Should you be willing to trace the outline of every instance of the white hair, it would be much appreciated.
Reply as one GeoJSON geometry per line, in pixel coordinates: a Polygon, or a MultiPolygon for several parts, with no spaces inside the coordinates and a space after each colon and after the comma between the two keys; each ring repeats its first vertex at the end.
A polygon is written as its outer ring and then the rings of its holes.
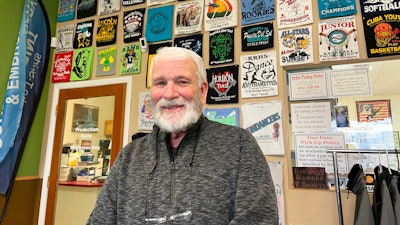
{"type": "Polygon", "coordinates": [[[196,66],[197,72],[196,74],[198,79],[198,84],[200,88],[201,86],[202,82],[207,80],[205,76],[203,60],[198,54],[191,50],[185,48],[179,47],[163,47],[158,50],[156,55],[152,59],[149,71],[150,75],[150,84],[152,81],[153,69],[155,64],[156,64],[159,59],[172,59],[170,58],[177,59],[192,59],[196,66]]]}

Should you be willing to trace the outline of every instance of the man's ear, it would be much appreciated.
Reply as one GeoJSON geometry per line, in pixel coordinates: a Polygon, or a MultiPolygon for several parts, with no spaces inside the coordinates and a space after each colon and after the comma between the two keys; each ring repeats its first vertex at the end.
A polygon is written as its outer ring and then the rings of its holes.
{"type": "Polygon", "coordinates": [[[204,104],[206,103],[207,94],[208,90],[208,84],[205,80],[204,82],[202,82],[200,90],[201,94],[201,103],[204,104]]]}

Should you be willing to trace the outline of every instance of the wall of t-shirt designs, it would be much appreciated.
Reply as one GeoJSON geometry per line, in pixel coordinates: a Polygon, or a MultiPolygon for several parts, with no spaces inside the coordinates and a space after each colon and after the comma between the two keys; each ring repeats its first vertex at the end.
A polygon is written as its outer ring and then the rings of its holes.
{"type": "Polygon", "coordinates": [[[60,0],[57,30],[57,45],[54,56],[53,65],[52,82],[62,82],[79,81],[103,77],[134,76],[134,89],[140,91],[136,96],[143,107],[139,107],[137,130],[143,131],[150,130],[152,125],[151,117],[145,107],[151,107],[145,102],[149,100],[147,70],[152,57],[161,46],[178,46],[191,49],[204,58],[209,89],[205,114],[210,119],[236,126],[242,126],[255,134],[266,155],[284,155],[284,147],[282,117],[282,102],[285,92],[284,68],[308,68],[321,65],[365,58],[399,55],[400,51],[398,34],[400,26],[399,1],[390,1],[386,3],[350,0],[329,1],[325,0],[314,1],[308,0],[207,0],[183,1],[161,0],[60,0]]]}
{"type": "MultiPolygon", "coordinates": [[[[383,1],[347,0],[214,0],[60,0],[56,35],[57,41],[53,61],[52,82],[76,82],[107,77],[133,76],[132,111],[130,130],[132,134],[138,132],[149,132],[153,126],[147,71],[152,58],[161,46],[177,46],[190,49],[203,57],[209,86],[204,115],[211,120],[248,129],[256,138],[264,154],[271,159],[283,164],[276,182],[281,190],[292,187],[290,177],[291,163],[288,139],[289,115],[286,71],[294,69],[317,68],[333,65],[394,58],[399,58],[400,0],[383,1]]],[[[283,193],[281,203],[283,208],[283,193]]],[[[284,215],[281,220],[284,225],[284,215]]]]}

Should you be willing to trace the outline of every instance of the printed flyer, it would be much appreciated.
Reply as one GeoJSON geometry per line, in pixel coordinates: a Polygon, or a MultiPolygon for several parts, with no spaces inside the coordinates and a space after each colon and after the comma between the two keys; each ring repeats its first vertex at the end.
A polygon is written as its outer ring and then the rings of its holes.
{"type": "Polygon", "coordinates": [[[359,54],[358,43],[356,37],[356,22],[354,16],[349,16],[347,17],[341,17],[323,20],[320,21],[319,26],[318,35],[319,33],[319,61],[330,61],[352,59],[359,58],[359,54]]]}
{"type": "Polygon", "coordinates": [[[248,130],[255,138],[261,149],[264,155],[284,155],[284,144],[282,124],[282,101],[268,101],[270,102],[250,103],[246,103],[241,106],[242,113],[243,117],[243,128],[248,130]]]}
{"type": "Polygon", "coordinates": [[[128,42],[138,41],[143,35],[143,24],[145,12],[145,8],[140,8],[133,10],[124,12],[123,23],[124,32],[123,37],[124,43],[130,43],[128,42]]]}
{"type": "Polygon", "coordinates": [[[70,80],[70,76],[72,63],[73,51],[68,52],[56,53],[55,52],[54,60],[52,76],[52,81],[53,83],[58,82],[67,82],[70,80]]]}
{"type": "Polygon", "coordinates": [[[278,79],[277,74],[276,55],[275,51],[268,52],[254,55],[246,55],[240,57],[241,75],[241,94],[242,98],[266,97],[270,96],[274,96],[278,95],[278,79]]]}
{"type": "Polygon", "coordinates": [[[203,8],[204,4],[203,1],[186,1],[182,3],[176,5],[174,18],[175,20],[175,35],[182,35],[189,34],[197,32],[200,32],[202,29],[203,8]]]}
{"type": "Polygon", "coordinates": [[[110,14],[116,12],[118,12],[120,9],[120,0],[98,0],[98,15],[102,16],[105,15],[110,14]]]}
{"type": "Polygon", "coordinates": [[[264,24],[260,24],[243,27],[241,28],[242,38],[242,51],[256,51],[265,49],[270,48],[272,48],[274,44],[274,33],[273,24],[271,23],[262,23],[264,24]]]}
{"type": "Polygon", "coordinates": [[[279,44],[279,49],[280,65],[283,66],[300,64],[311,63],[313,62],[313,54],[312,31],[312,26],[305,26],[307,27],[292,28],[294,29],[278,30],[279,44]]]}
{"type": "Polygon", "coordinates": [[[231,63],[234,61],[234,29],[230,28],[226,28],[228,29],[223,29],[210,32],[209,37],[209,64],[212,65],[231,63]]]}
{"type": "Polygon", "coordinates": [[[138,130],[146,130],[151,131],[153,127],[154,123],[152,108],[150,97],[150,92],[139,92],[138,111],[138,130]]]}
{"type": "Polygon", "coordinates": [[[203,34],[197,34],[193,35],[181,37],[178,37],[174,38],[174,46],[179,47],[183,47],[191,50],[195,52],[199,55],[202,56],[203,44],[203,34]]]}
{"type": "Polygon", "coordinates": [[[73,50],[74,30],[74,26],[73,24],[65,26],[59,27],[58,26],[56,33],[57,37],[57,41],[56,52],[68,51],[72,51],[73,50]]]}
{"type": "Polygon", "coordinates": [[[237,24],[238,15],[237,2],[236,0],[206,0],[205,15],[204,27],[205,31],[212,31],[224,28],[235,27],[237,24]]]}
{"type": "Polygon", "coordinates": [[[117,31],[118,20],[118,16],[112,16],[110,17],[102,18],[98,20],[97,29],[96,42],[96,46],[99,47],[107,45],[111,45],[116,43],[117,31]]]}
{"type": "Polygon", "coordinates": [[[234,126],[239,126],[239,108],[205,108],[204,111],[204,116],[208,118],[210,120],[218,122],[224,124],[234,126]]]}
{"type": "Polygon", "coordinates": [[[206,103],[209,104],[221,104],[234,103],[238,103],[238,68],[237,64],[232,66],[222,67],[216,68],[212,68],[206,69],[207,75],[207,79],[209,86],[206,103]]]}
{"type": "MultiPolygon", "coordinates": [[[[326,171],[332,173],[333,171],[333,164],[332,155],[326,152],[327,149],[345,149],[345,138],[343,134],[337,133],[300,133],[295,135],[295,143],[296,165],[298,167],[324,167],[326,171]]],[[[347,163],[347,159],[346,154],[339,154],[338,157],[338,170],[340,173],[344,173],[348,172],[347,163]]]]}
{"type": "Polygon", "coordinates": [[[301,26],[304,25],[313,23],[312,4],[312,0],[280,0],[277,5],[277,23],[278,29],[301,26]]]}
{"type": "Polygon", "coordinates": [[[114,75],[116,72],[116,68],[117,60],[116,62],[117,56],[117,46],[114,45],[114,46],[102,48],[97,49],[97,57],[96,72],[96,76],[101,76],[114,75]]]}
{"type": "Polygon", "coordinates": [[[77,23],[75,34],[75,37],[73,43],[73,48],[75,49],[80,48],[84,48],[92,46],[93,38],[94,34],[93,33],[94,24],[94,20],[88,20],[90,21],[85,21],[77,23]]]}
{"type": "Polygon", "coordinates": [[[94,51],[94,47],[92,46],[90,47],[82,48],[74,50],[73,57],[72,71],[71,73],[70,80],[73,81],[86,80],[90,78],[91,76],[94,51]]]}
{"type": "Polygon", "coordinates": [[[242,25],[248,25],[266,21],[273,20],[275,17],[275,1],[273,0],[241,0],[241,11],[242,25]]]}
{"type": "Polygon", "coordinates": [[[57,22],[63,22],[73,20],[75,16],[76,6],[76,0],[60,0],[59,5],[59,9],[57,17],[57,22]]]}
{"type": "Polygon", "coordinates": [[[120,74],[123,75],[132,74],[136,74],[140,73],[141,66],[142,56],[141,48],[139,42],[134,44],[123,47],[120,60],[120,74]]]}

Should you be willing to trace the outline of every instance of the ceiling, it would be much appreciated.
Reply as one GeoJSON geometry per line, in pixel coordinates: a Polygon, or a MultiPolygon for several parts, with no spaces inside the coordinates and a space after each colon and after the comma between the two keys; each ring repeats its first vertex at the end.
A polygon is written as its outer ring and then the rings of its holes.
{"type": "Polygon", "coordinates": [[[400,94],[400,60],[386,60],[388,61],[372,62],[369,63],[370,67],[370,77],[374,95],[396,94],[400,94]]]}

